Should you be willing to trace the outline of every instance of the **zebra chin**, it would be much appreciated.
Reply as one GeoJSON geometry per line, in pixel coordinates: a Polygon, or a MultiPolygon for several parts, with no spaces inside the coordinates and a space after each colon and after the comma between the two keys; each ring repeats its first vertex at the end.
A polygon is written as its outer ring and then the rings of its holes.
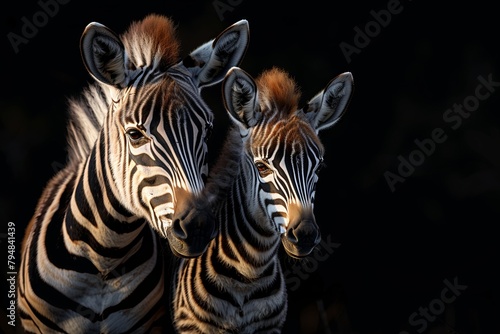
{"type": "Polygon", "coordinates": [[[166,236],[170,247],[174,255],[183,258],[191,258],[201,256],[207,249],[209,244],[215,237],[217,233],[215,217],[210,209],[200,210],[194,207],[185,210],[174,215],[171,225],[166,228],[166,236]]]}

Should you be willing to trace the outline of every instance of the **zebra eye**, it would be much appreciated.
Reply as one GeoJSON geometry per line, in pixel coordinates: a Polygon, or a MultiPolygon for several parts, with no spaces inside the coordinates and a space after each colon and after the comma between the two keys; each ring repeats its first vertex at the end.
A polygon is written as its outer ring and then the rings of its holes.
{"type": "Polygon", "coordinates": [[[272,173],[272,171],[268,166],[268,165],[263,162],[259,161],[255,163],[255,165],[261,177],[265,177],[270,174],[272,173]]]}
{"type": "Polygon", "coordinates": [[[137,140],[143,137],[142,132],[136,129],[131,129],[127,131],[127,135],[133,140],[137,140]]]}
{"type": "Polygon", "coordinates": [[[144,133],[141,130],[137,129],[128,129],[126,133],[130,140],[132,144],[132,145],[137,146],[141,144],[144,144],[144,140],[142,139],[145,139],[144,133]]]}

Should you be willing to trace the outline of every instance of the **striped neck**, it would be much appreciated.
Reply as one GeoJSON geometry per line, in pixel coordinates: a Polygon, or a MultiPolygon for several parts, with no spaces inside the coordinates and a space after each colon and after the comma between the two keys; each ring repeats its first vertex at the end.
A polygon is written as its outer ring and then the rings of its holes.
{"type": "Polygon", "coordinates": [[[150,234],[141,233],[145,224],[145,220],[134,216],[119,203],[109,183],[112,177],[104,166],[105,162],[101,141],[98,139],[86,162],[79,165],[78,173],[74,190],[70,200],[64,221],[63,230],[64,241],[70,253],[89,259],[101,273],[109,272],[131,257],[141,246],[143,237],[150,234]]]}
{"type": "Polygon", "coordinates": [[[255,206],[256,197],[253,176],[248,176],[244,166],[240,166],[240,172],[231,187],[225,200],[221,202],[216,211],[217,218],[220,224],[219,234],[215,241],[215,248],[224,253],[225,257],[221,257],[232,272],[233,278],[253,280],[267,276],[276,269],[277,253],[281,243],[279,233],[273,228],[271,224],[264,212],[257,214],[249,209],[255,206]],[[251,265],[241,267],[241,263],[246,263],[251,265]]]}

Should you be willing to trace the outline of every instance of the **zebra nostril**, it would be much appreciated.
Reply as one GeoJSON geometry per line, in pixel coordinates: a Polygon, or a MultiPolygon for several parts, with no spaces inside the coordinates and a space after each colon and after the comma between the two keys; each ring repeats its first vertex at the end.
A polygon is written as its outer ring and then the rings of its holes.
{"type": "Polygon", "coordinates": [[[308,221],[302,221],[299,225],[294,227],[287,230],[286,235],[287,239],[292,243],[295,244],[302,243],[300,244],[316,243],[319,237],[319,230],[312,224],[308,221]]]}
{"type": "Polygon", "coordinates": [[[178,239],[182,239],[183,240],[187,239],[187,234],[183,227],[180,219],[175,219],[172,224],[172,229],[173,233],[178,239]]]}
{"type": "Polygon", "coordinates": [[[295,230],[296,230],[295,228],[291,228],[286,231],[285,235],[290,242],[294,244],[297,244],[298,240],[295,230]]]}

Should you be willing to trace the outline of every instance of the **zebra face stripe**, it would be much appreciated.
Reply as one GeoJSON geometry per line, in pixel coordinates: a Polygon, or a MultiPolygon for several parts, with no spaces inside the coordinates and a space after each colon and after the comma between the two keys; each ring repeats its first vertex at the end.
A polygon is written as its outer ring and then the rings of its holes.
{"type": "Polygon", "coordinates": [[[172,78],[163,74],[159,79],[155,78],[152,82],[144,83],[145,78],[138,76],[134,85],[128,89],[117,103],[109,121],[111,137],[109,141],[111,145],[108,161],[124,203],[129,203],[128,209],[140,216],[146,218],[163,237],[167,237],[167,230],[171,225],[178,199],[175,188],[195,195],[201,193],[208,168],[206,160],[207,152],[207,140],[211,127],[213,116],[199,95],[191,93],[197,89],[189,78],[183,80],[179,77],[172,78]]]}
{"type": "Polygon", "coordinates": [[[307,136],[297,136],[291,137],[292,133],[281,130],[273,135],[268,134],[266,138],[260,129],[256,127],[252,134],[253,141],[247,158],[251,161],[253,175],[258,181],[257,192],[261,208],[273,222],[280,233],[284,233],[291,223],[298,219],[297,214],[289,210],[290,205],[298,206],[312,211],[315,193],[315,188],[318,178],[317,173],[323,162],[323,147],[318,142],[307,136]]]}

